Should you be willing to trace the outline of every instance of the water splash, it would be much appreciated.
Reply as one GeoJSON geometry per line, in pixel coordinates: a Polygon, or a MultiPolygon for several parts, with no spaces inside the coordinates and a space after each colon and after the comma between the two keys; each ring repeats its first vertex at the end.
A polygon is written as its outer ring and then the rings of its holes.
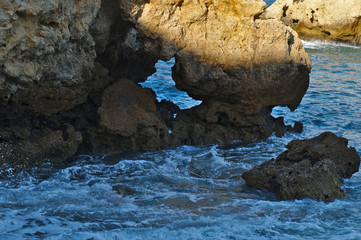
{"type": "MultiPolygon", "coordinates": [[[[264,142],[249,144],[238,142],[225,146],[184,146],[158,151],[130,154],[87,156],[80,156],[75,162],[64,165],[46,165],[40,168],[28,169],[10,179],[0,181],[0,239],[168,239],[361,239],[361,172],[354,174],[352,178],[345,181],[344,188],[348,197],[327,204],[307,199],[294,201],[278,201],[272,194],[247,187],[241,177],[243,172],[276,156],[284,151],[286,143],[295,138],[308,138],[313,137],[324,131],[332,131],[349,139],[351,144],[361,153],[361,80],[361,49],[340,45],[328,45],[316,43],[310,47],[306,42],[306,50],[310,53],[313,63],[310,87],[298,109],[291,113],[287,108],[276,107],[272,114],[276,116],[285,116],[287,122],[301,121],[305,124],[303,134],[289,133],[283,138],[272,137],[264,142]],[[114,185],[130,189],[129,193],[119,194],[113,189],[114,185]]],[[[170,92],[181,102],[184,98],[169,90],[165,90],[170,92]]],[[[170,68],[172,63],[161,62],[164,68],[170,68]]]]}

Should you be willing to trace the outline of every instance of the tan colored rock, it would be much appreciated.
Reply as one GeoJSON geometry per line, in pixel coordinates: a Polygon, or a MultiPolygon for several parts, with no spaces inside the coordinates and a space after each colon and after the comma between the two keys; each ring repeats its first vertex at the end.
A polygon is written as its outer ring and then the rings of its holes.
{"type": "Polygon", "coordinates": [[[16,141],[28,146],[43,145],[30,152],[32,160],[39,152],[54,148],[54,144],[73,144],[71,151],[62,147],[53,152],[55,159],[68,157],[74,153],[112,152],[146,150],[163,148],[171,145],[223,143],[233,140],[255,141],[267,138],[275,131],[280,137],[286,128],[281,119],[273,119],[270,115],[272,107],[278,105],[289,106],[292,110],[297,107],[308,86],[310,62],[296,33],[289,27],[277,20],[259,19],[266,6],[262,0],[198,0],[73,0],[69,1],[53,0],[17,1],[3,0],[0,7],[0,143],[11,143],[14,149],[21,149],[16,141]],[[173,57],[177,60],[172,73],[177,87],[184,90],[194,98],[203,100],[202,106],[181,112],[171,103],[157,103],[153,93],[136,85],[154,72],[154,65],[159,59],[167,60],[173,57]],[[75,133],[74,141],[68,141],[66,129],[73,128],[75,133]],[[54,142],[45,140],[50,138],[58,139],[54,142]]]}
{"type": "Polygon", "coordinates": [[[297,107],[308,86],[308,75],[310,67],[310,61],[302,46],[301,42],[294,31],[277,20],[258,20],[259,15],[264,12],[266,5],[263,1],[219,1],[203,0],[199,1],[187,0],[174,0],[172,1],[152,1],[139,3],[139,1],[120,1],[120,5],[129,20],[135,23],[137,30],[148,37],[145,41],[144,45],[147,50],[156,54],[161,58],[166,60],[175,55],[176,59],[176,64],[173,70],[173,77],[178,88],[185,91],[194,98],[203,100],[213,98],[243,105],[246,112],[258,112],[263,106],[288,105],[292,110],[297,107]]]}
{"type": "Polygon", "coordinates": [[[104,92],[101,104],[98,110],[100,128],[95,130],[93,139],[92,141],[96,152],[118,152],[122,150],[132,151],[156,149],[167,146],[168,134],[168,129],[166,125],[160,121],[157,111],[154,92],[150,89],[145,89],[126,79],[123,79],[108,87],[104,92]]]}
{"type": "Polygon", "coordinates": [[[270,114],[272,107],[277,105],[288,106],[292,111],[297,107],[306,91],[309,83],[310,59],[305,52],[296,32],[279,21],[274,19],[268,20],[258,19],[266,7],[265,2],[256,0],[252,1],[241,0],[235,1],[184,0],[154,1],[130,1],[120,0],[120,7],[123,11],[124,18],[134,23],[138,35],[138,39],[142,39],[144,49],[161,59],[167,60],[174,56],[176,63],[172,70],[172,76],[176,83],[176,87],[187,92],[190,96],[203,102],[200,106],[180,113],[173,124],[174,130],[172,135],[174,144],[197,144],[226,143],[233,140],[256,141],[267,138],[275,131],[281,136],[286,128],[279,120],[273,119],[270,114]]]}
{"type": "Polygon", "coordinates": [[[300,37],[307,40],[315,39],[347,42],[361,44],[361,4],[359,0],[337,0],[333,1],[323,0],[278,0],[269,7],[263,15],[263,17],[279,19],[299,33],[300,37]]]}
{"type": "Polygon", "coordinates": [[[34,1],[18,1],[2,0],[0,9],[0,113],[12,111],[14,116],[22,113],[31,114],[45,114],[49,115],[72,107],[85,101],[89,90],[85,87],[91,80],[91,73],[96,56],[94,40],[89,32],[89,28],[99,9],[101,0],[90,0],[68,1],[57,0],[45,1],[38,0],[34,1]]]}

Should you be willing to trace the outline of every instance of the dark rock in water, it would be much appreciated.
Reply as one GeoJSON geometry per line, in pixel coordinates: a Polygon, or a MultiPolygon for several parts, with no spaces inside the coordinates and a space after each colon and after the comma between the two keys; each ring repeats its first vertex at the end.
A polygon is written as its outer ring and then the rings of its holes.
{"type": "Polygon", "coordinates": [[[114,186],[113,185],[112,189],[124,197],[130,195],[134,195],[136,192],[132,189],[126,186],[118,185],[114,186]]]}
{"type": "Polygon", "coordinates": [[[266,162],[246,172],[242,175],[248,186],[272,192],[276,194],[281,200],[310,198],[325,201],[329,201],[338,198],[345,197],[345,193],[341,188],[344,178],[350,178],[353,174],[359,170],[360,162],[360,158],[353,147],[347,147],[348,142],[346,138],[338,137],[330,132],[325,132],[320,135],[311,139],[291,141],[287,146],[287,150],[281,154],[276,158],[266,162]]]}
{"type": "Polygon", "coordinates": [[[99,124],[91,134],[91,141],[96,151],[112,153],[121,150],[132,151],[156,149],[167,146],[168,128],[159,118],[157,114],[157,108],[155,102],[155,95],[152,90],[140,87],[132,81],[126,79],[122,79],[110,86],[105,90],[101,100],[101,104],[98,110],[99,120],[99,124]]]}

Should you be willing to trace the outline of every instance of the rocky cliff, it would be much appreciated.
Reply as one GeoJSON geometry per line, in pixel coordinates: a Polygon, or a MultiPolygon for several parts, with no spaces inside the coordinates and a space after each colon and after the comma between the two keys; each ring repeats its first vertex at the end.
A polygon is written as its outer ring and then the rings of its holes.
{"type": "Polygon", "coordinates": [[[278,20],[264,20],[259,18],[266,8],[265,2],[256,0],[220,1],[186,1],[182,0],[156,1],[91,0],[71,1],[15,1],[5,0],[0,5],[0,136],[1,162],[8,164],[38,163],[40,159],[62,160],[77,153],[133,151],[155,149],[184,144],[225,143],[232,140],[255,141],[267,138],[274,132],[281,137],[286,129],[282,119],[274,119],[270,114],[272,107],[278,105],[287,106],[292,110],[297,107],[308,87],[310,62],[296,33],[278,20]],[[159,59],[167,60],[173,57],[177,60],[172,75],[177,87],[203,103],[198,107],[181,111],[171,102],[157,102],[152,90],[142,88],[136,83],[144,81],[155,71],[154,66],[159,59]]]}
{"type": "Polygon", "coordinates": [[[144,45],[148,52],[152,52],[161,59],[167,60],[174,56],[176,61],[172,76],[176,83],[176,87],[187,92],[190,96],[203,102],[200,106],[179,114],[172,125],[174,125],[173,137],[176,144],[185,144],[222,143],[232,140],[254,141],[266,138],[277,128],[282,128],[270,115],[271,107],[278,105],[289,106],[292,110],[296,108],[301,100],[308,86],[308,75],[310,68],[310,61],[294,31],[277,20],[260,20],[259,15],[263,13],[266,6],[263,1],[180,1],[145,1],[141,4],[137,1],[121,1],[121,6],[126,19],[134,24],[139,34],[146,37],[144,45]]]}
{"type": "Polygon", "coordinates": [[[279,19],[299,33],[300,37],[307,40],[313,39],[339,41],[360,44],[361,44],[361,4],[359,0],[338,0],[334,1],[320,0],[278,0],[269,7],[263,15],[263,17],[279,19]]]}

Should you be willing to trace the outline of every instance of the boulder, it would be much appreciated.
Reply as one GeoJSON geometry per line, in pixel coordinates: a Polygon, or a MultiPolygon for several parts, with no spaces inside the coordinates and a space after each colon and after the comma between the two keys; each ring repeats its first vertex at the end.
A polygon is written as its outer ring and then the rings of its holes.
{"type": "Polygon", "coordinates": [[[236,140],[242,140],[243,143],[256,142],[268,138],[274,132],[276,136],[281,137],[288,131],[300,132],[300,127],[302,130],[302,123],[296,123],[294,127],[284,125],[283,117],[275,118],[271,116],[272,107],[265,107],[258,112],[253,114],[246,114],[238,109],[243,107],[238,105],[219,101],[205,101],[202,104],[191,109],[179,111],[176,118],[172,123],[173,128],[172,139],[172,145],[178,145],[185,144],[190,145],[213,144],[227,144],[236,140]]]}
{"type": "Polygon", "coordinates": [[[330,132],[325,132],[315,138],[302,140],[293,140],[286,146],[287,150],[281,154],[275,159],[273,159],[253,168],[242,175],[248,186],[269,191],[276,194],[282,200],[310,198],[320,200],[327,202],[336,198],[341,198],[345,196],[342,186],[344,178],[350,178],[354,172],[359,171],[360,162],[360,158],[353,147],[347,147],[348,142],[346,138],[339,137],[330,132]]]}
{"type": "Polygon", "coordinates": [[[262,17],[279,19],[296,31],[302,39],[309,40],[316,39],[337,41],[361,44],[361,5],[359,0],[336,0],[331,2],[327,0],[277,0],[265,12],[262,17]]]}
{"type": "Polygon", "coordinates": [[[97,111],[99,116],[99,125],[91,130],[91,142],[95,152],[105,152],[109,153],[123,151],[129,151],[150,150],[163,148],[167,146],[168,138],[168,127],[161,121],[157,111],[155,95],[152,89],[144,88],[127,79],[122,79],[105,89],[103,94],[100,105],[97,111]]]}
{"type": "Polygon", "coordinates": [[[123,197],[129,196],[131,195],[135,195],[137,192],[131,188],[127,186],[120,185],[116,185],[112,187],[112,190],[116,191],[117,193],[123,197]]]}

